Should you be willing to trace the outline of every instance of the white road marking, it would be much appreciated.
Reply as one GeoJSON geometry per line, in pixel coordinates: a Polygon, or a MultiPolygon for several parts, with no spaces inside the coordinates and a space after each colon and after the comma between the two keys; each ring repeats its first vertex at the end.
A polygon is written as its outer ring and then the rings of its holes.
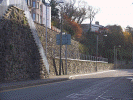
{"type": "Polygon", "coordinates": [[[102,98],[102,96],[109,90],[106,91],[100,95],[94,100],[97,100],[98,98],[102,98]]]}
{"type": "Polygon", "coordinates": [[[79,98],[84,99],[82,98],[87,99],[84,97],[79,97],[82,96],[97,96],[95,95],[83,94],[75,93],[73,93],[65,97],[70,98],[74,98],[72,99],[76,98],[78,98],[81,99],[79,98]]]}
{"type": "Polygon", "coordinates": [[[133,82],[133,77],[129,77],[126,79],[130,79],[132,84],[133,82]]]}

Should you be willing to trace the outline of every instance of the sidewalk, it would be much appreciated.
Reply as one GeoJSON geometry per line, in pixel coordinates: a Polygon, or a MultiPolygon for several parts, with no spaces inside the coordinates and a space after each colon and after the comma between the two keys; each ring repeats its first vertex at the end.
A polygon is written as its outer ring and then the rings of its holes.
{"type": "Polygon", "coordinates": [[[37,85],[50,83],[63,81],[68,80],[69,80],[69,76],[71,75],[63,75],[61,76],[51,76],[47,79],[43,79],[33,80],[21,81],[17,82],[3,83],[0,84],[0,92],[4,91],[5,90],[13,89],[25,87],[37,85]]]}
{"type": "Polygon", "coordinates": [[[71,79],[75,79],[76,77],[81,76],[92,75],[99,74],[112,71],[116,71],[114,70],[106,70],[108,71],[94,72],[86,74],[82,74],[72,75],[67,75],[55,76],[51,76],[47,79],[43,79],[33,80],[22,81],[16,82],[4,83],[0,83],[0,92],[7,90],[19,88],[22,88],[30,86],[38,85],[51,83],[63,81],[71,79]]]}

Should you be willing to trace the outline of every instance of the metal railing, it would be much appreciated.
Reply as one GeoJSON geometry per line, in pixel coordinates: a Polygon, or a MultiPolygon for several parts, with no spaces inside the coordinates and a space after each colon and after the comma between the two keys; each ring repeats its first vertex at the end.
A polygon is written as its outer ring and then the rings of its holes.
{"type": "Polygon", "coordinates": [[[35,41],[38,47],[39,51],[40,54],[43,60],[43,62],[45,66],[48,73],[49,75],[49,65],[46,57],[44,51],[43,47],[37,33],[33,20],[29,11],[29,9],[26,2],[24,1],[26,0],[3,0],[3,1],[0,5],[0,18],[2,18],[2,17],[6,12],[10,6],[16,6],[18,8],[23,10],[25,14],[25,16],[27,19],[32,33],[35,41]]]}
{"type": "MultiPolygon", "coordinates": [[[[104,62],[108,62],[108,59],[107,58],[99,57],[88,55],[83,54],[79,53],[75,53],[73,52],[67,51],[67,57],[69,59],[73,59],[86,60],[93,61],[104,62]]],[[[53,52],[52,50],[53,54],[53,56],[59,58],[60,57],[59,53],[60,54],[59,52],[61,51],[55,51],[53,48],[53,52]]],[[[65,56],[65,52],[62,52],[62,58],[66,58],[65,56]]]]}

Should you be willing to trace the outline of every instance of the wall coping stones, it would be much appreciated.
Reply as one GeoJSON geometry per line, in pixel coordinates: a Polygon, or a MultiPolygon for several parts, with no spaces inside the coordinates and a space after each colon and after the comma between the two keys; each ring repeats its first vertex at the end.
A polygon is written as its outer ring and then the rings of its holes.
{"type": "MultiPolygon", "coordinates": [[[[88,60],[84,60],[76,59],[68,58],[66,59],[69,60],[74,60],[72,61],[76,60],[75,61],[88,62],[96,62],[96,61],[88,60]]],[[[109,62],[101,61],[97,61],[98,63],[107,63],[109,62]]],[[[55,57],[57,59],[61,59],[59,57],[55,57]]],[[[65,58],[62,58],[63,60],[67,58],[65,58]]]]}

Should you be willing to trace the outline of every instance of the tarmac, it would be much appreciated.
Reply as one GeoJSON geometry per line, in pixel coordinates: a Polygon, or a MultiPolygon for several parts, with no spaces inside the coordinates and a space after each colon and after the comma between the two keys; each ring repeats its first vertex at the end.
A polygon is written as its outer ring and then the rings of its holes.
{"type": "Polygon", "coordinates": [[[49,78],[47,79],[42,79],[32,80],[22,81],[14,82],[4,83],[0,83],[0,92],[7,90],[15,89],[18,88],[22,88],[32,86],[38,85],[51,83],[63,81],[69,80],[69,76],[71,75],[63,75],[59,76],[49,76],[49,78]]]}
{"type": "Polygon", "coordinates": [[[13,89],[21,88],[25,88],[26,87],[38,85],[51,83],[64,81],[72,79],[75,79],[75,77],[82,76],[90,75],[99,74],[105,72],[112,71],[114,70],[107,70],[109,71],[96,72],[85,74],[72,75],[68,75],[54,76],[48,76],[50,77],[46,79],[42,79],[30,80],[22,81],[14,82],[4,83],[0,83],[0,92],[13,89]]]}

